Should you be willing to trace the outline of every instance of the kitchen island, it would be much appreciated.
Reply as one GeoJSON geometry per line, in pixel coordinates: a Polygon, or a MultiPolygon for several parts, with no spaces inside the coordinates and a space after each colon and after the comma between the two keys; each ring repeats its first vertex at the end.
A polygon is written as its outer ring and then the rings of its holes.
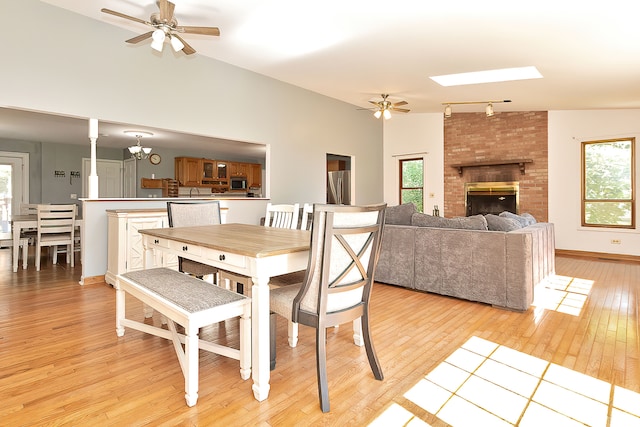
{"type": "Polygon", "coordinates": [[[107,210],[142,210],[147,209],[151,210],[166,209],[166,201],[196,201],[219,200],[221,208],[226,208],[226,222],[233,223],[258,224],[263,216],[269,199],[265,198],[238,197],[226,196],[222,197],[140,198],[96,199],[81,199],[83,216],[86,231],[81,245],[82,251],[82,271],[81,284],[87,284],[103,282],[107,271],[108,249],[108,221],[107,210]]]}

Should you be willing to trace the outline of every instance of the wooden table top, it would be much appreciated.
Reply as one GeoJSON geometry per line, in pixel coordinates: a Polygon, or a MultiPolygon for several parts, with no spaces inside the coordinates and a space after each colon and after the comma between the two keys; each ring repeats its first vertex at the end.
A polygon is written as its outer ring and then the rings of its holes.
{"type": "Polygon", "coordinates": [[[138,231],[142,234],[157,237],[217,250],[258,258],[305,251],[310,249],[310,231],[275,228],[256,225],[231,223],[227,224],[200,226],[151,229],[143,229],[138,231]]]}

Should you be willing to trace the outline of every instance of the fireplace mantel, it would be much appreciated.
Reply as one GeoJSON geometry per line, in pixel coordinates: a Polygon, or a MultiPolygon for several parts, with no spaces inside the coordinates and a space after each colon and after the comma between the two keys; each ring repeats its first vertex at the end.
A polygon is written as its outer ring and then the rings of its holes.
{"type": "Polygon", "coordinates": [[[521,159],[519,160],[502,160],[479,162],[474,162],[459,164],[454,164],[450,166],[458,169],[458,172],[461,176],[464,168],[476,167],[489,166],[512,165],[518,165],[521,172],[521,174],[525,174],[525,164],[534,162],[530,159],[521,159]]]}

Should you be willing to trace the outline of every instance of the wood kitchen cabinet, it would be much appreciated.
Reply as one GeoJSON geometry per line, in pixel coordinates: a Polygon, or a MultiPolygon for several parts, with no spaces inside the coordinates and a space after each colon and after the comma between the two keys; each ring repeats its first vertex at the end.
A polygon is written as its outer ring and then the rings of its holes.
{"type": "Polygon", "coordinates": [[[239,162],[229,162],[230,172],[230,176],[245,176],[245,178],[248,174],[248,165],[247,163],[239,162]]]}
{"type": "Polygon", "coordinates": [[[204,159],[188,157],[175,157],[175,178],[179,183],[180,186],[195,187],[202,185],[203,169],[203,163],[204,159]]]}
{"type": "MultiPolygon", "coordinates": [[[[131,271],[144,269],[142,238],[138,231],[142,229],[155,228],[165,228],[169,226],[167,213],[167,209],[128,209],[126,210],[107,210],[108,224],[108,234],[107,271],[105,275],[105,281],[114,286],[117,275],[131,271]]],[[[175,255],[158,254],[155,258],[161,265],[174,269],[178,269],[178,261],[175,255]]]]}
{"type": "Polygon", "coordinates": [[[187,157],[175,157],[175,178],[182,187],[209,187],[216,192],[224,192],[229,191],[229,177],[240,176],[247,177],[247,184],[250,186],[262,186],[262,164],[239,162],[232,162],[221,160],[187,157]]]}
{"type": "Polygon", "coordinates": [[[249,187],[262,187],[262,164],[248,164],[250,165],[249,169],[250,171],[248,175],[248,181],[249,187]]]}

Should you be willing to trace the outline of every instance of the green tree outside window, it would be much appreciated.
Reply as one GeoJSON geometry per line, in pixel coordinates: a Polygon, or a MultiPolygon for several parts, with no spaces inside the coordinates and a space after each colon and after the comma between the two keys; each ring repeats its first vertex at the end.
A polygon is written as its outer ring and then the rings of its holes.
{"type": "Polygon", "coordinates": [[[423,199],[424,201],[424,162],[422,158],[417,158],[411,159],[400,160],[400,203],[412,203],[416,205],[418,212],[424,212],[423,199]]]}
{"type": "Polygon", "coordinates": [[[582,142],[582,178],[582,226],[602,227],[635,228],[635,198],[634,193],[635,159],[634,154],[635,138],[600,141],[582,142]]]}

